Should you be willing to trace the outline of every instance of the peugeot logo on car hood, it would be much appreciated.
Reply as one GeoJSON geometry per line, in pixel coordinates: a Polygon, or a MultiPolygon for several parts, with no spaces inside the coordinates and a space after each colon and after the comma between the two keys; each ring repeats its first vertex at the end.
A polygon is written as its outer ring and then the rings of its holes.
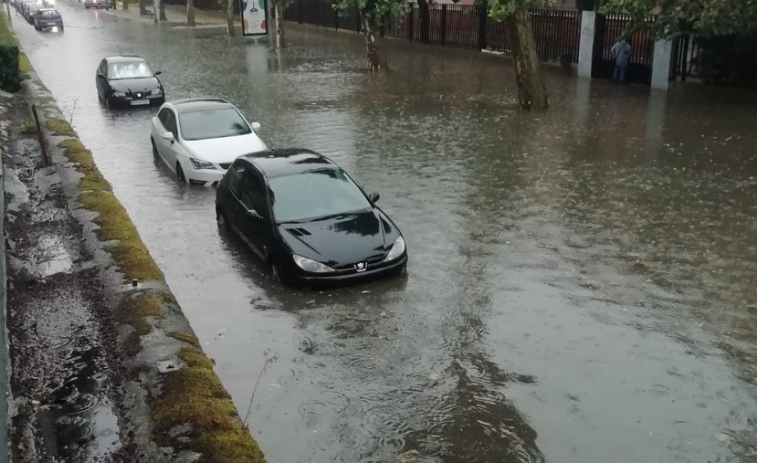
{"type": "Polygon", "coordinates": [[[366,270],[367,269],[367,265],[366,262],[360,262],[354,265],[357,272],[362,272],[366,270]]]}

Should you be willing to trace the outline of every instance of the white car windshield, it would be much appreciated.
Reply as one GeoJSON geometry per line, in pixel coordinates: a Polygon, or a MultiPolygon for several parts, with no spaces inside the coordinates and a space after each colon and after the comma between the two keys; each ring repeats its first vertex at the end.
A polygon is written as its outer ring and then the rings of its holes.
{"type": "Polygon", "coordinates": [[[356,184],[340,169],[322,169],[297,174],[274,177],[269,180],[269,184],[274,215],[278,223],[305,221],[330,216],[361,212],[370,210],[371,206],[368,200],[356,184]]]}
{"type": "Polygon", "coordinates": [[[179,116],[180,128],[182,136],[185,140],[199,140],[228,137],[249,134],[252,130],[236,109],[229,107],[215,108],[203,109],[182,113],[179,116]]]}
{"type": "Polygon", "coordinates": [[[152,77],[153,73],[144,61],[130,61],[126,62],[110,63],[108,69],[108,76],[109,80],[127,79],[136,78],[152,77]]]}

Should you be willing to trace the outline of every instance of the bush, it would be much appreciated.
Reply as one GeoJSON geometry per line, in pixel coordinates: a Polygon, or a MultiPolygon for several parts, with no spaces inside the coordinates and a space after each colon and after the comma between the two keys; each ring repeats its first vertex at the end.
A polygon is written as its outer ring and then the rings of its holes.
{"type": "Polygon", "coordinates": [[[6,91],[14,92],[19,89],[19,50],[17,45],[0,44],[0,88],[6,91]]]}
{"type": "Polygon", "coordinates": [[[0,89],[13,92],[19,90],[19,49],[16,40],[4,11],[0,12],[0,89]]]}

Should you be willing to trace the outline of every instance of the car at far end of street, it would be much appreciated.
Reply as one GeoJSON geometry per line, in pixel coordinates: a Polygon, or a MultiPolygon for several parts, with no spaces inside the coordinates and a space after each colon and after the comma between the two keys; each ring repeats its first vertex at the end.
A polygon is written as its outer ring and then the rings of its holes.
{"type": "Polygon", "coordinates": [[[37,0],[30,1],[25,1],[22,6],[23,10],[22,13],[27,22],[31,25],[35,24],[34,23],[34,19],[37,13],[45,7],[41,1],[37,0]]]}
{"type": "Polygon", "coordinates": [[[62,17],[58,11],[54,9],[43,9],[38,11],[34,18],[34,26],[36,30],[41,30],[55,28],[60,31],[64,31],[64,26],[62,17]]]}
{"type": "Polygon", "coordinates": [[[256,122],[250,124],[235,106],[225,100],[218,98],[195,98],[165,103],[152,121],[151,140],[153,154],[157,159],[161,160],[173,171],[180,182],[201,186],[214,186],[219,181],[236,158],[242,155],[267,150],[267,146],[258,136],[256,132],[261,126],[256,122]]]}
{"type": "Polygon", "coordinates": [[[163,86],[159,78],[160,71],[154,73],[144,59],[135,55],[123,55],[104,58],[98,67],[96,73],[96,86],[99,99],[109,108],[160,105],[164,103],[166,98],[163,86]]]}
{"type": "Polygon", "coordinates": [[[378,193],[368,194],[337,165],[325,156],[303,148],[267,151],[238,157],[216,188],[216,217],[220,228],[234,231],[270,267],[272,276],[283,284],[312,286],[365,280],[404,273],[408,258],[405,242],[399,229],[383,211],[375,205],[379,198],[378,193]]]}
{"type": "Polygon", "coordinates": [[[109,10],[111,7],[111,0],[84,0],[84,5],[85,9],[93,8],[100,9],[105,8],[103,9],[109,10]]]}

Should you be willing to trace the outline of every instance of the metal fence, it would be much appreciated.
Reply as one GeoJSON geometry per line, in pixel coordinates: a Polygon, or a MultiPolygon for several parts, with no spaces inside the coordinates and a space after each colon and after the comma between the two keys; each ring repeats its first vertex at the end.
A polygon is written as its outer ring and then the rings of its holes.
{"type": "MultiPolygon", "coordinates": [[[[436,4],[428,5],[427,12],[421,9],[417,3],[408,3],[399,18],[385,21],[379,32],[382,36],[446,46],[450,45],[510,53],[509,37],[506,23],[488,18],[488,9],[474,5],[436,4]],[[422,28],[423,16],[428,17],[428,28],[422,28]]],[[[538,55],[542,61],[558,61],[565,60],[571,63],[578,63],[581,23],[580,11],[531,10],[531,19],[538,55]]],[[[361,26],[358,12],[354,11],[340,17],[333,9],[334,0],[293,0],[284,15],[286,20],[330,28],[360,31],[361,26]]]]}

